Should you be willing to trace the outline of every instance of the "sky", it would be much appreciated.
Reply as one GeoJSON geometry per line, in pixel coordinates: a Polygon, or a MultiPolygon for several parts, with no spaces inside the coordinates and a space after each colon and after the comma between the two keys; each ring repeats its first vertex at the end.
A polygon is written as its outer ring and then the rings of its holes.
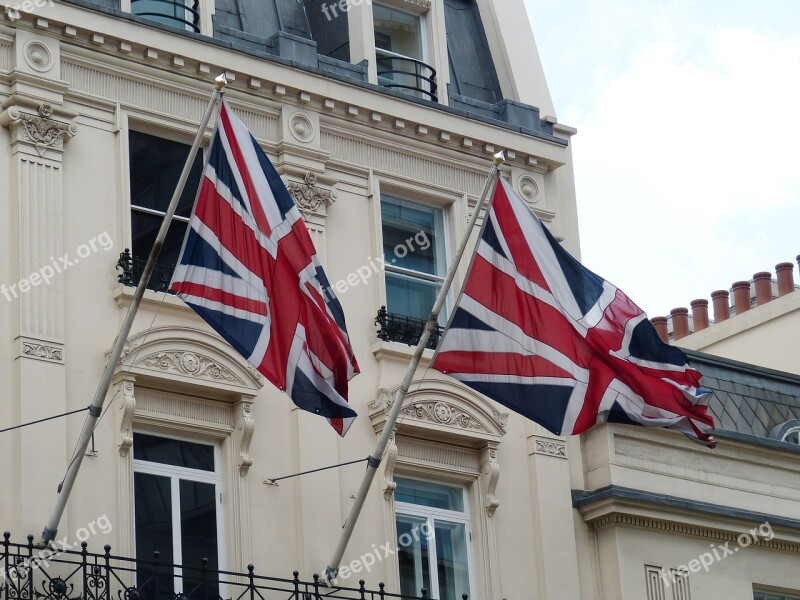
{"type": "Polygon", "coordinates": [[[766,0],[758,3],[736,0],[525,0],[559,122],[578,128],[572,140],[580,230],[581,262],[622,290],[651,317],[667,314],[674,307],[687,307],[693,298],[709,299],[713,290],[729,288],[734,281],[751,279],[757,271],[772,271],[779,262],[794,262],[796,284],[800,279],[795,258],[800,252],[800,0],[766,0]]]}

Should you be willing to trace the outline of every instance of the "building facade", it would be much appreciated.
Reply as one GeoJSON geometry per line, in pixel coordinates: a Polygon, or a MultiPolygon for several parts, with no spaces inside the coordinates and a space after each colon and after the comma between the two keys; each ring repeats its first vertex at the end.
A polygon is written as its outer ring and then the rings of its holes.
{"type": "MultiPolygon", "coordinates": [[[[345,311],[361,374],[351,381],[350,400],[360,416],[344,439],[269,385],[179,300],[165,292],[194,201],[190,182],[115,376],[111,392],[57,536],[79,553],[81,541],[101,557],[92,569],[79,554],[63,554],[84,568],[71,571],[57,560],[32,568],[33,544],[48,517],[85,415],[77,413],[0,434],[0,464],[7,488],[0,498],[0,523],[11,533],[4,547],[3,598],[65,600],[82,595],[102,600],[119,591],[125,598],[228,597],[290,589],[294,570],[305,583],[326,568],[362,477],[363,465],[353,464],[283,480],[282,476],[363,459],[372,451],[412,352],[411,346],[486,180],[493,153],[507,152],[503,173],[571,253],[579,254],[570,139],[576,130],[557,122],[522,0],[374,0],[329,2],[285,0],[30,0],[5,10],[0,26],[0,295],[1,428],[82,410],[93,394],[218,73],[228,75],[226,97],[276,165],[298,205],[345,311]],[[287,580],[248,586],[248,564],[258,574],[287,580]]],[[[347,552],[336,584],[400,594],[451,600],[467,595],[474,599],[758,598],[800,590],[800,578],[793,570],[800,548],[796,447],[749,432],[742,402],[774,403],[778,420],[800,399],[799,378],[693,354],[693,358],[715,372],[716,386],[749,384],[712,410],[735,414],[730,434],[713,453],[669,432],[608,425],[565,441],[429,368],[428,349],[347,552]],[[771,526],[743,553],[695,573],[691,559],[767,521],[771,526]],[[692,572],[668,578],[682,564],[692,572]]],[[[189,181],[197,184],[201,163],[196,162],[189,181]]],[[[354,591],[340,597],[373,597],[354,591]]]]}

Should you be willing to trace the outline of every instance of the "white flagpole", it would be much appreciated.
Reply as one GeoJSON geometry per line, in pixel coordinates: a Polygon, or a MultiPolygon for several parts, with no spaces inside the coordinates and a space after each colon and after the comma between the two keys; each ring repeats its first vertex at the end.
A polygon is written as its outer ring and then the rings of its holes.
{"type": "Polygon", "coordinates": [[[446,275],[431,312],[400,387],[396,392],[392,406],[374,451],[368,458],[367,469],[349,514],[343,526],[343,530],[332,558],[325,570],[325,577],[330,582],[336,579],[341,561],[353,532],[372,482],[382,459],[390,437],[393,431],[403,403],[431,334],[437,325],[439,314],[443,307],[456,272],[482,208],[489,194],[496,184],[499,174],[499,167],[505,160],[505,155],[501,152],[494,156],[493,163],[483,191],[446,275]]]}
{"type": "Polygon", "coordinates": [[[143,271],[143,272],[109,358],[77,443],[76,453],[68,467],[64,480],[58,489],[58,495],[54,509],[43,531],[41,543],[48,544],[56,537],[59,524],[92,435],[102,412],[103,405],[114,373],[128,337],[138,310],[164,242],[210,119],[227,83],[224,73],[215,79],[215,88],[201,122],[196,136],[143,271]]]}

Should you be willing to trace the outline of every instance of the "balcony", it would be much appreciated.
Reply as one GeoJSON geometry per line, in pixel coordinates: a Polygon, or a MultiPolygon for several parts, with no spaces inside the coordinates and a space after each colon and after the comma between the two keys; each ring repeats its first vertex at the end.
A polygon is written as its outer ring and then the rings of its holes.
{"type": "MultiPolygon", "coordinates": [[[[137,287],[142,276],[146,260],[136,256],[132,256],[129,249],[126,248],[120,255],[115,268],[122,271],[118,276],[118,282],[124,285],[137,287]]],[[[156,263],[147,288],[154,291],[171,293],[168,289],[175,268],[175,264],[170,264],[156,263]]]]}
{"type": "Polygon", "coordinates": [[[163,24],[198,33],[200,32],[199,0],[131,0],[131,13],[163,24]]]}
{"type": "Polygon", "coordinates": [[[438,88],[436,81],[436,72],[434,68],[419,60],[382,49],[376,47],[376,58],[378,81],[381,86],[388,89],[394,89],[433,102],[438,102],[437,92],[438,88]]]}
{"type": "Polygon", "coordinates": [[[279,600],[320,600],[328,598],[342,600],[377,600],[381,599],[420,600],[429,598],[425,589],[420,597],[386,593],[384,584],[380,583],[377,590],[366,589],[363,579],[356,587],[326,587],[316,573],[310,581],[303,581],[296,570],[290,580],[256,575],[254,566],[249,564],[245,573],[208,569],[206,559],[196,566],[168,564],[159,561],[159,553],[155,553],[152,560],[139,560],[112,555],[110,546],[105,545],[103,555],[88,552],[86,541],[80,544],[80,550],[61,548],[39,548],[33,545],[33,536],[28,536],[26,544],[11,543],[9,533],[5,531],[0,548],[0,600],[279,600]]]}
{"type": "MultiPolygon", "coordinates": [[[[381,327],[376,336],[381,340],[402,343],[414,346],[418,344],[425,327],[427,321],[386,312],[386,306],[382,306],[375,319],[375,324],[381,327]]],[[[442,334],[442,328],[437,325],[436,329],[432,332],[426,347],[435,351],[442,334]]]]}

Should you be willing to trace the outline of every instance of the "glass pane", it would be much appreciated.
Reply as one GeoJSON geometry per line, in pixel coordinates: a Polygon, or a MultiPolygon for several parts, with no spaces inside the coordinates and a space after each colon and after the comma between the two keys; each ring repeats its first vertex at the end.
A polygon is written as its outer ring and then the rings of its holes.
{"type": "Polygon", "coordinates": [[[386,278],[387,309],[390,313],[427,321],[440,288],[440,284],[419,279],[408,276],[387,271],[386,278]]]}
{"type": "Polygon", "coordinates": [[[400,581],[400,595],[416,597],[420,596],[421,588],[431,591],[430,574],[430,561],[428,539],[424,533],[427,526],[427,520],[423,518],[397,514],[396,518],[398,558],[400,581]]]}
{"type": "Polygon", "coordinates": [[[210,445],[189,442],[139,433],[134,433],[134,440],[133,447],[135,459],[176,466],[214,472],[214,448],[210,445]]]}
{"type": "Polygon", "coordinates": [[[188,24],[195,24],[194,15],[187,8],[187,3],[180,0],[132,0],[131,7],[131,13],[135,15],[140,15],[150,20],[160,23],[177,27],[195,29],[188,24]]]}
{"type": "Polygon", "coordinates": [[[387,198],[383,198],[381,203],[384,256],[387,264],[433,275],[442,275],[444,271],[442,210],[414,203],[387,198]]]}
{"type": "Polygon", "coordinates": [[[373,8],[373,12],[375,31],[375,43],[377,48],[421,60],[422,58],[420,31],[420,18],[415,15],[380,5],[375,4],[373,8]]]}
{"type": "Polygon", "coordinates": [[[469,578],[467,554],[466,528],[464,524],[452,523],[435,520],[435,537],[437,561],[437,570],[439,590],[438,600],[456,600],[461,598],[463,594],[470,595],[469,578]]]}
{"type": "Polygon", "coordinates": [[[172,509],[170,478],[137,472],[134,476],[134,489],[136,556],[139,561],[154,561],[154,552],[160,552],[158,563],[163,566],[157,572],[155,566],[141,562],[137,563],[137,585],[141,590],[143,598],[150,600],[164,600],[174,597],[172,572],[169,566],[174,563],[172,509]]]}
{"type": "MultiPolygon", "coordinates": [[[[177,221],[172,221],[169,230],[157,262],[157,266],[151,278],[149,287],[157,289],[161,278],[165,278],[164,287],[168,284],[175,266],[178,261],[188,223],[177,221]]],[[[131,215],[132,241],[132,256],[141,260],[142,268],[148,257],[164,217],[144,213],[132,208],[131,215]]]]}
{"type": "Polygon", "coordinates": [[[402,478],[395,478],[397,485],[395,493],[395,501],[420,505],[435,508],[463,512],[464,508],[463,492],[462,488],[435,483],[402,478]]]}
{"type": "Polygon", "coordinates": [[[219,597],[219,587],[217,574],[213,572],[219,569],[216,504],[216,490],[213,484],[184,480],[180,480],[181,541],[183,572],[183,593],[188,596],[213,599],[219,597]],[[207,569],[211,572],[204,585],[200,569],[204,558],[208,559],[207,569]]]}

